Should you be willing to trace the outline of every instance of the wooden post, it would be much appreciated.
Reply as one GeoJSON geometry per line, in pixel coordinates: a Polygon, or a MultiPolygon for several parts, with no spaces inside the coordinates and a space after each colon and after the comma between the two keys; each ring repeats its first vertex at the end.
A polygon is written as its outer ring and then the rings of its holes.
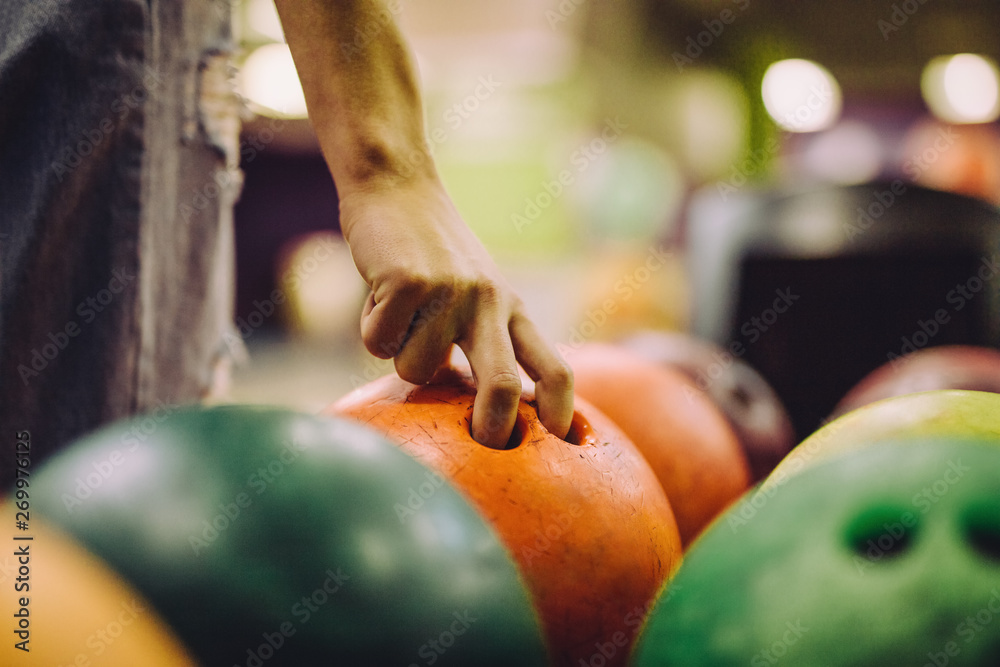
{"type": "MultiPolygon", "coordinates": [[[[229,353],[233,292],[232,206],[240,189],[237,104],[229,82],[231,0],[3,0],[0,42],[11,56],[0,62],[0,461],[1,487],[11,484],[15,432],[30,431],[34,466],[73,439],[111,420],[152,410],[160,420],[179,404],[197,401],[211,389],[214,369],[229,353]]],[[[146,420],[138,439],[159,422],[146,420]]]]}

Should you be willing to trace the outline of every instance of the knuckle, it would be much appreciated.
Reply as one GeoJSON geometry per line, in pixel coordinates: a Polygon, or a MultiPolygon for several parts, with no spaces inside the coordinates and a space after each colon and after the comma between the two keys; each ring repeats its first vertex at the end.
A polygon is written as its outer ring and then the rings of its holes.
{"type": "Polygon", "coordinates": [[[429,292],[428,301],[424,309],[431,315],[437,315],[451,308],[455,301],[460,289],[453,283],[436,284],[429,292]]]}
{"type": "Polygon", "coordinates": [[[520,376],[516,372],[508,371],[499,371],[490,376],[489,383],[489,389],[491,397],[506,404],[516,403],[521,396],[522,388],[522,384],[520,376]]]}
{"type": "Polygon", "coordinates": [[[436,283],[434,276],[431,273],[423,271],[411,270],[402,274],[397,280],[399,287],[399,291],[415,295],[424,295],[429,293],[434,290],[436,283]]]}
{"type": "Polygon", "coordinates": [[[572,369],[566,361],[557,358],[548,368],[544,369],[542,378],[547,385],[553,389],[558,390],[571,390],[574,384],[574,375],[572,369]]]}
{"type": "Polygon", "coordinates": [[[438,281],[433,271],[423,266],[406,264],[405,258],[400,264],[386,268],[385,272],[374,282],[388,293],[397,296],[418,297],[431,291],[438,281]]]}
{"type": "Polygon", "coordinates": [[[395,356],[397,350],[387,341],[383,340],[377,333],[370,331],[366,332],[362,330],[362,339],[365,346],[369,353],[378,358],[383,359],[389,359],[395,356]]]}
{"type": "Polygon", "coordinates": [[[458,295],[468,289],[459,281],[445,276],[435,275],[430,272],[409,272],[397,282],[397,291],[407,296],[407,300],[420,304],[420,312],[436,315],[449,310],[455,302],[458,295]]]}
{"type": "Polygon", "coordinates": [[[478,283],[470,290],[472,295],[480,305],[489,306],[495,306],[500,305],[504,301],[506,294],[504,289],[497,283],[490,281],[483,281],[478,283]]]}

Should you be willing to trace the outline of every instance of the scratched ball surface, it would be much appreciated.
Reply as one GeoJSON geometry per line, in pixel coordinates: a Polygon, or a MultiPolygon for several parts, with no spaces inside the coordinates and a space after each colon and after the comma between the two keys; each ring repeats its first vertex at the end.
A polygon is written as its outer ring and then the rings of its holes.
{"type": "Polygon", "coordinates": [[[733,428],[713,401],[680,371],[647,360],[620,346],[590,343],[569,351],[565,357],[575,373],[575,391],[613,420],[636,445],[655,473],[671,504],[685,549],[701,531],[750,486],[751,478],[747,457],[733,428]]]}
{"type": "Polygon", "coordinates": [[[1000,664],[1000,474],[1000,449],[974,440],[940,437],[881,443],[831,459],[748,496],[721,517],[690,550],[683,565],[651,613],[636,652],[635,666],[722,667],[741,665],[821,665],[827,667],[947,665],[965,667],[1000,664]]]}
{"type": "Polygon", "coordinates": [[[228,406],[163,411],[101,429],[58,455],[38,471],[33,502],[38,514],[75,538],[145,596],[202,665],[321,665],[426,664],[430,659],[439,665],[545,665],[545,649],[531,603],[510,556],[481,518],[449,484],[373,432],[354,423],[277,409],[228,406]],[[423,501],[416,511],[401,513],[411,492],[423,501]]]}
{"type": "Polygon", "coordinates": [[[442,370],[429,385],[412,385],[392,374],[358,389],[334,404],[330,410],[357,418],[393,439],[405,451],[453,482],[496,530],[512,552],[525,577],[543,624],[555,667],[576,667],[594,660],[607,667],[625,665],[629,649],[649,604],[662,583],[680,561],[680,539],[671,507],[653,472],[638,450],[610,420],[582,400],[577,401],[571,432],[564,441],[546,430],[539,420],[530,390],[523,393],[518,407],[515,434],[506,450],[491,449],[476,443],[470,435],[470,419],[475,393],[469,373],[442,370]]]}

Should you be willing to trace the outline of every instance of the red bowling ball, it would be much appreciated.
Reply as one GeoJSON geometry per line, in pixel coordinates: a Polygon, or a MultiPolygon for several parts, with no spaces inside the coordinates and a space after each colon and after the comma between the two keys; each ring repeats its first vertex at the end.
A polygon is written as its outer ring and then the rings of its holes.
{"type": "Polygon", "coordinates": [[[836,417],[873,402],[886,398],[925,391],[944,389],[956,389],[1000,393],[1000,352],[992,348],[964,345],[948,345],[921,349],[885,363],[865,377],[844,396],[834,409],[832,417],[836,417]]]}

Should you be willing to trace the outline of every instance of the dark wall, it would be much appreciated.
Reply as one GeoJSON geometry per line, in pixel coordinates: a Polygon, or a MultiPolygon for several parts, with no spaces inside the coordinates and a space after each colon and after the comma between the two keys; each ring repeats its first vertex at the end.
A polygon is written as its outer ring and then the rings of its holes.
{"type": "MultiPolygon", "coordinates": [[[[245,180],[242,195],[235,208],[235,222],[237,273],[236,315],[244,318],[251,310],[255,299],[266,298],[277,286],[277,264],[281,248],[292,238],[311,232],[323,230],[339,230],[338,200],[336,190],[326,164],[318,151],[314,154],[291,153],[274,150],[253,154],[253,159],[243,161],[245,180]]],[[[277,319],[267,323],[272,327],[277,325],[277,319]]]]}

